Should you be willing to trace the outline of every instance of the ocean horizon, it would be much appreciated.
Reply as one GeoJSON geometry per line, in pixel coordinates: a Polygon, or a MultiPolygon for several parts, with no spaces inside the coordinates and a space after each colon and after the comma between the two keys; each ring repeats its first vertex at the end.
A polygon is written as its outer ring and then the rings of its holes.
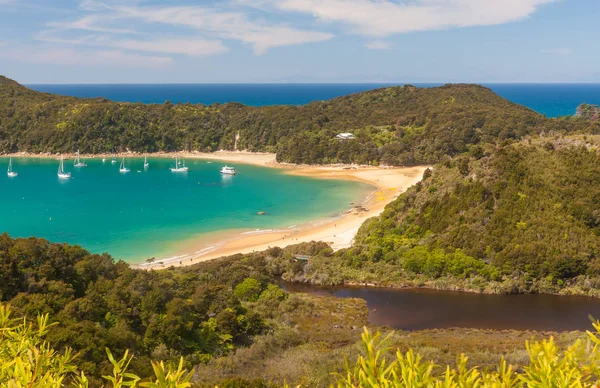
{"type": "MultiPolygon", "coordinates": [[[[97,98],[101,97],[120,102],[145,103],[145,104],[170,102],[212,105],[210,104],[235,102],[253,106],[286,105],[304,105],[314,101],[321,101],[378,88],[410,84],[419,87],[431,87],[440,86],[445,83],[284,83],[260,84],[248,83],[236,84],[218,83],[212,84],[205,84],[28,84],[27,86],[37,91],[84,98],[97,98]]],[[[482,84],[507,100],[520,104],[548,117],[555,117],[573,115],[581,103],[600,104],[600,84],[570,83],[543,84],[527,83],[485,83],[482,84]]]]}

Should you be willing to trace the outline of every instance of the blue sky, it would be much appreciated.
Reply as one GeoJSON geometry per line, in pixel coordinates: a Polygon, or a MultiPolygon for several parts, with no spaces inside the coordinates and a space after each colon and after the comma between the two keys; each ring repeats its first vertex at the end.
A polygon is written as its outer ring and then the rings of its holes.
{"type": "Polygon", "coordinates": [[[0,0],[0,73],[24,83],[305,82],[600,82],[600,51],[596,48],[600,34],[600,0],[211,0],[0,0]]]}

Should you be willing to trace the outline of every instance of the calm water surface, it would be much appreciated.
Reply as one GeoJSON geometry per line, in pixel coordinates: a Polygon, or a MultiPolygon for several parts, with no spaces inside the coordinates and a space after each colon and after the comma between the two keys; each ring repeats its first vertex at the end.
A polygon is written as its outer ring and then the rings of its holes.
{"type": "Polygon", "coordinates": [[[301,284],[286,284],[285,287],[291,291],[335,296],[342,298],[360,298],[366,300],[369,310],[369,322],[378,325],[384,325],[403,330],[418,330],[455,327],[489,329],[546,330],[557,331],[586,330],[592,328],[588,315],[600,318],[600,300],[595,298],[548,295],[491,295],[421,289],[399,289],[364,287],[319,287],[301,284]]]}
{"type": "Polygon", "coordinates": [[[151,158],[149,170],[143,170],[143,159],[137,158],[126,159],[126,165],[132,169],[128,174],[119,174],[119,164],[103,163],[100,159],[86,160],[88,167],[74,168],[72,160],[65,160],[65,168],[74,175],[71,180],[58,180],[57,175],[57,161],[51,159],[13,158],[13,167],[20,175],[16,178],[8,178],[5,171],[9,159],[0,157],[0,233],[6,232],[15,237],[37,236],[56,242],[78,244],[95,253],[107,252],[117,258],[135,262],[151,257],[161,259],[182,253],[181,242],[202,241],[210,234],[227,230],[246,230],[283,228],[314,220],[337,216],[342,211],[350,207],[350,203],[365,197],[372,187],[360,183],[336,180],[313,179],[283,174],[281,170],[233,163],[241,175],[223,177],[219,172],[224,163],[218,161],[188,160],[189,173],[170,173],[169,168],[173,163],[172,159],[151,158]],[[266,216],[257,216],[258,211],[268,212],[266,216]]]}

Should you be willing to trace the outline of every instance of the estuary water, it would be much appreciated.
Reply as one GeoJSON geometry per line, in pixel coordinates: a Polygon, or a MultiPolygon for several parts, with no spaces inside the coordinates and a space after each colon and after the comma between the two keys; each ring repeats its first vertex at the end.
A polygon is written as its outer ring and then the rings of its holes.
{"type": "MultiPolygon", "coordinates": [[[[150,168],[144,171],[142,158],[124,159],[131,172],[119,173],[119,163],[112,164],[110,159],[104,163],[99,159],[85,160],[87,167],[75,168],[72,160],[65,160],[65,170],[72,172],[72,179],[60,180],[57,176],[58,161],[52,159],[30,158],[13,158],[13,168],[19,175],[15,178],[9,178],[6,173],[0,174],[0,232],[7,232],[14,237],[42,237],[51,241],[78,244],[95,253],[109,252],[113,257],[135,263],[151,257],[166,258],[181,251],[183,242],[228,230],[243,231],[265,230],[288,227],[314,220],[330,218],[351,207],[350,203],[362,200],[373,188],[368,185],[347,181],[315,179],[284,174],[281,170],[240,164],[228,164],[237,168],[239,175],[223,177],[219,172],[224,163],[216,161],[187,160],[190,171],[186,173],[172,173],[168,168],[174,164],[171,158],[149,158],[150,168]]],[[[8,158],[0,158],[0,169],[6,169],[8,158]]]]}
{"type": "Polygon", "coordinates": [[[593,330],[589,316],[600,319],[600,299],[586,297],[533,294],[523,295],[493,295],[423,289],[401,289],[345,286],[333,287],[321,287],[303,284],[292,284],[284,283],[286,289],[290,291],[336,296],[342,298],[360,298],[366,300],[369,310],[369,321],[376,325],[384,325],[401,330],[418,330],[448,328],[452,327],[502,330],[506,329],[548,331],[593,330]]]}

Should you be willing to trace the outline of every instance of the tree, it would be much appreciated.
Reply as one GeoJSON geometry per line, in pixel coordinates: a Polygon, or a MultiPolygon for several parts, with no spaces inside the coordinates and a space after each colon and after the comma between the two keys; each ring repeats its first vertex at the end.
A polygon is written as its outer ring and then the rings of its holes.
{"type": "Polygon", "coordinates": [[[234,293],[236,296],[242,300],[253,301],[257,300],[262,290],[262,287],[259,281],[254,278],[249,277],[249,278],[244,279],[244,281],[236,286],[234,293]]]}

